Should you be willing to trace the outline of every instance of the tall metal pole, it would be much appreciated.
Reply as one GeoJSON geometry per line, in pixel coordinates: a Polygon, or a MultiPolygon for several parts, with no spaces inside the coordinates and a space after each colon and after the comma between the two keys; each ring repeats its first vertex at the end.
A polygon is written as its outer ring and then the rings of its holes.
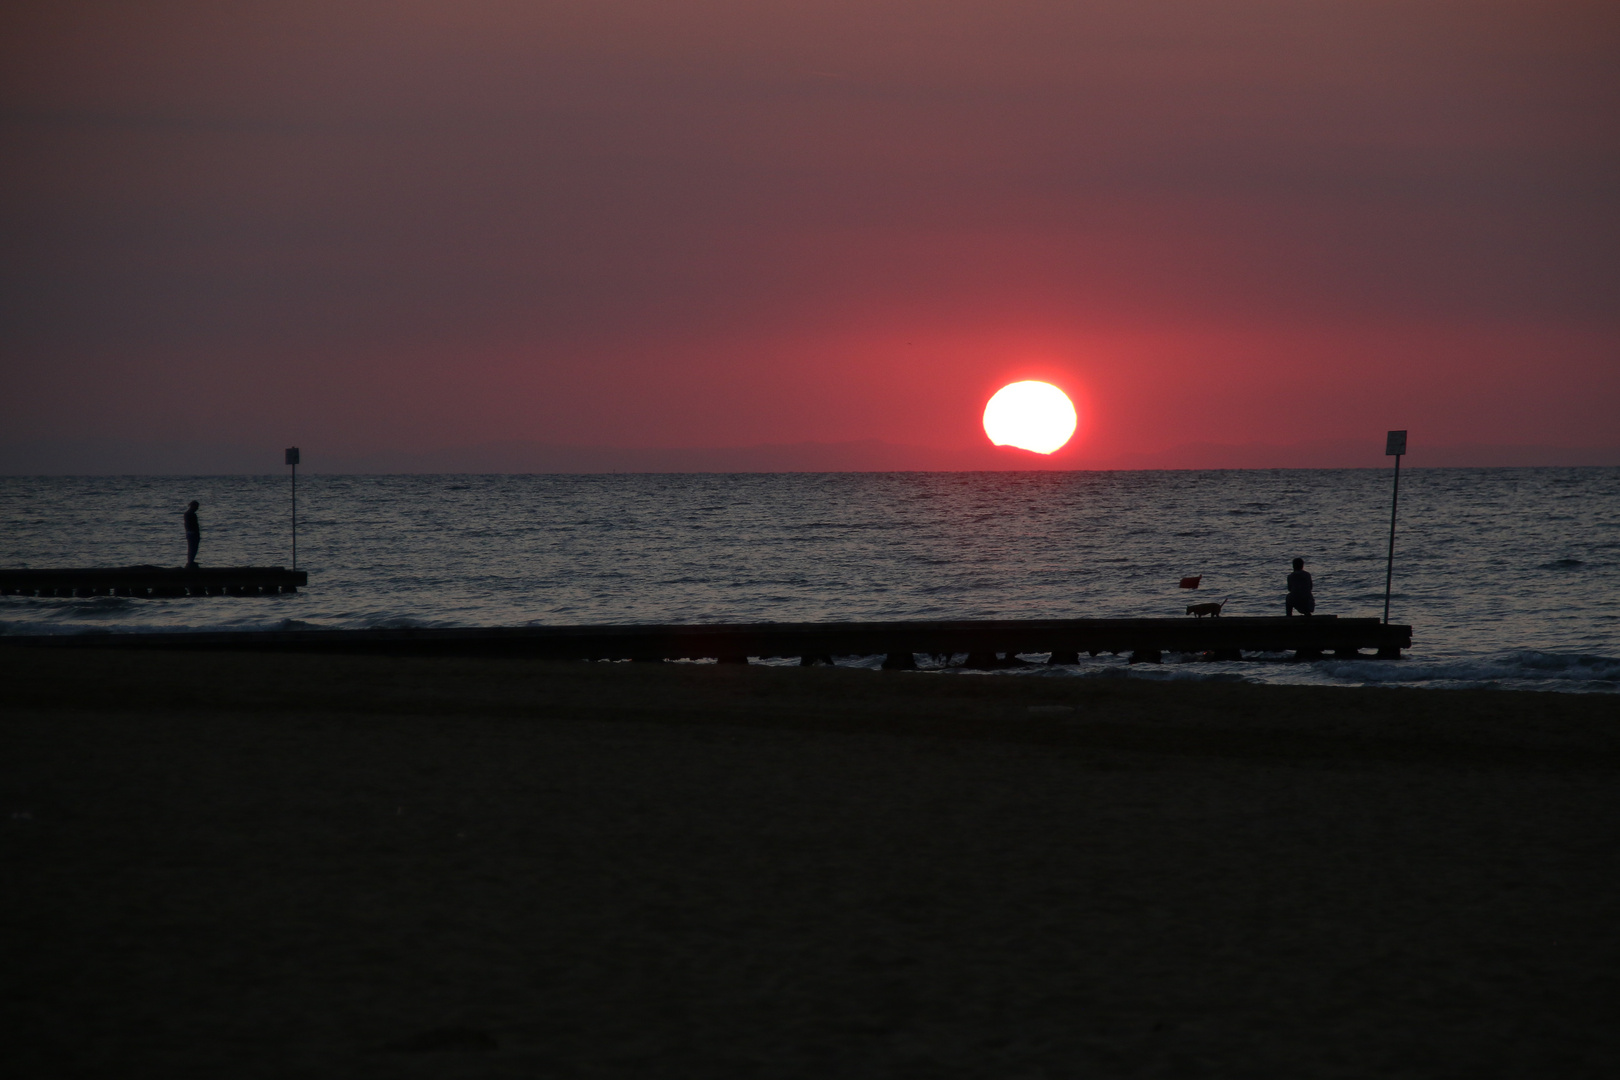
{"type": "Polygon", "coordinates": [[[286,448],[285,455],[285,463],[291,467],[291,513],[292,535],[292,569],[296,570],[296,530],[297,526],[296,509],[296,469],[300,459],[300,452],[298,447],[286,448]]]}
{"type": "Polygon", "coordinates": [[[1383,622],[1386,626],[1389,622],[1393,567],[1393,559],[1398,503],[1399,473],[1401,458],[1406,451],[1407,431],[1389,431],[1386,442],[1386,456],[1395,456],[1391,519],[1389,535],[1388,557],[1386,569],[1386,588],[1383,622]]]}

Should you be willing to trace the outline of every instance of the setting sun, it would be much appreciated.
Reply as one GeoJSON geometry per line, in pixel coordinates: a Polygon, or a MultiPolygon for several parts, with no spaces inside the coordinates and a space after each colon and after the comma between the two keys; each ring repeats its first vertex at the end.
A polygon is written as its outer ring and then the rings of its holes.
{"type": "Polygon", "coordinates": [[[1050,454],[1064,446],[1076,430],[1078,419],[1073,403],[1062,391],[1048,383],[1036,381],[1021,381],[1004,386],[988,402],[983,415],[983,426],[992,443],[999,446],[1012,446],[1043,454],[1050,454]]]}

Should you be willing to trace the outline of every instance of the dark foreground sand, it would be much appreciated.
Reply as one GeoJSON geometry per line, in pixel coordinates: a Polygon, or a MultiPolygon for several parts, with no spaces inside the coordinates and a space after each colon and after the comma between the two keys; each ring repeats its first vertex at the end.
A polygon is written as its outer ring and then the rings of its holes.
{"type": "Polygon", "coordinates": [[[1305,689],[758,668],[33,652],[0,648],[4,1035],[0,1068],[7,1076],[680,1077],[1502,1077],[1620,1075],[1620,702],[1612,698],[1496,693],[1305,689]]]}

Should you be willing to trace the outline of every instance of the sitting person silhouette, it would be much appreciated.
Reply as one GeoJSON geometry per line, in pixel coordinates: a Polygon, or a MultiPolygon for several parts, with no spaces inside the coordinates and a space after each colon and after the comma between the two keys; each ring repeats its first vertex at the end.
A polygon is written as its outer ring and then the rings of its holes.
{"type": "Polygon", "coordinates": [[[1301,557],[1292,560],[1293,572],[1287,576],[1287,594],[1285,602],[1285,615],[1292,616],[1296,609],[1303,615],[1308,616],[1314,612],[1315,605],[1312,575],[1304,570],[1304,561],[1301,557]]]}

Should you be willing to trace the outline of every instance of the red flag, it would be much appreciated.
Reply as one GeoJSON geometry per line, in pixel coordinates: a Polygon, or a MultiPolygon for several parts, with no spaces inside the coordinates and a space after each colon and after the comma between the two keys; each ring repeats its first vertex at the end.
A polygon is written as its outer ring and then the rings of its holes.
{"type": "Polygon", "coordinates": [[[1184,577],[1180,580],[1179,587],[1186,589],[1195,589],[1199,587],[1201,580],[1201,575],[1198,576],[1184,577]]]}

